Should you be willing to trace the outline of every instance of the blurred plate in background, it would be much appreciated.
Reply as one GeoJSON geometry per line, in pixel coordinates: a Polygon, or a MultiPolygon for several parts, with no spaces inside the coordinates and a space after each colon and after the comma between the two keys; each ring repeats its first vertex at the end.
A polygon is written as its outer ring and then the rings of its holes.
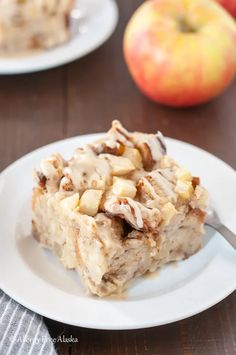
{"type": "Polygon", "coordinates": [[[0,58],[0,74],[18,74],[39,71],[59,66],[70,62],[84,56],[102,45],[112,34],[117,24],[118,18],[118,9],[114,0],[79,0],[77,8],[72,15],[74,17],[73,30],[74,33],[70,41],[58,47],[29,55],[25,56],[18,56],[0,58]],[[79,30],[75,31],[76,21],[76,17],[78,17],[77,26],[79,26],[79,30]]]}

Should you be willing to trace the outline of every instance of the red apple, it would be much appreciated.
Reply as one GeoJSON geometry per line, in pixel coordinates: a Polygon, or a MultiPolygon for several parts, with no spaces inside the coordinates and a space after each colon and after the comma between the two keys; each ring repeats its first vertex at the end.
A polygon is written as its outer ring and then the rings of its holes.
{"type": "Polygon", "coordinates": [[[219,94],[232,82],[236,74],[236,24],[232,17],[217,3],[210,0],[147,0],[136,11],[128,23],[124,37],[124,56],[131,75],[137,85],[143,93],[153,100],[171,106],[189,106],[205,102],[219,94]]]}
{"type": "Polygon", "coordinates": [[[222,5],[235,19],[236,17],[236,0],[214,0],[216,1],[222,5]]]}

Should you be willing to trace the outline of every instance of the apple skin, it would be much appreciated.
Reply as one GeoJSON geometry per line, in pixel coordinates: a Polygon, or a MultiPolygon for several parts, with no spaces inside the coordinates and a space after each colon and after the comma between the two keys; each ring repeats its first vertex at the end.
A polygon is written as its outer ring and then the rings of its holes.
{"type": "Polygon", "coordinates": [[[169,106],[180,107],[190,106],[206,102],[221,93],[233,80],[236,74],[236,24],[234,20],[220,5],[210,0],[147,0],[138,8],[131,18],[125,30],[123,45],[124,55],[126,63],[134,81],[142,92],[152,100],[169,106]]]}
{"type": "Polygon", "coordinates": [[[214,0],[216,1],[220,4],[235,18],[236,18],[236,0],[214,0]]]}

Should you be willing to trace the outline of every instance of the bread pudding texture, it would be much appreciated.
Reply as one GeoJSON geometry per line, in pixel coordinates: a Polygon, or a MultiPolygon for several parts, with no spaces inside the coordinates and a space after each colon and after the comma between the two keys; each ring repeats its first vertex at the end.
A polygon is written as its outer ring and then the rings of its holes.
{"type": "Polygon", "coordinates": [[[69,16],[74,4],[74,0],[0,0],[0,54],[12,54],[26,51],[34,49],[46,49],[62,43],[68,40],[70,36],[69,23],[69,16]]]}
{"type": "Polygon", "coordinates": [[[200,178],[192,176],[190,172],[181,167],[167,155],[163,137],[160,132],[156,134],[130,133],[117,121],[113,121],[111,129],[102,139],[77,149],[70,160],[65,161],[60,154],[56,154],[42,161],[39,170],[35,171],[37,185],[33,191],[32,205],[33,215],[32,225],[33,235],[43,247],[51,249],[58,256],[65,267],[69,269],[76,269],[90,292],[101,297],[121,292],[129,285],[130,281],[169,262],[185,259],[195,253],[201,248],[204,222],[208,196],[207,192],[200,184],[200,178]]]}

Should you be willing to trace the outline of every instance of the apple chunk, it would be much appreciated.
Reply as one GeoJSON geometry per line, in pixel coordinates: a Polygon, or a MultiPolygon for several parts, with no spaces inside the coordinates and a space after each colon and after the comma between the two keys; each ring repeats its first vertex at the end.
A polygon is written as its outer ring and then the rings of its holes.
{"type": "Polygon", "coordinates": [[[142,163],[142,157],[139,151],[135,148],[125,147],[124,154],[123,152],[123,157],[125,157],[129,159],[137,169],[138,169],[142,168],[143,164],[142,163]]]}
{"type": "Polygon", "coordinates": [[[136,194],[136,189],[134,181],[118,177],[114,177],[113,180],[112,192],[116,195],[118,196],[134,198],[136,194]]]}
{"type": "Polygon", "coordinates": [[[79,193],[74,193],[74,194],[68,197],[67,197],[60,201],[60,205],[64,212],[69,212],[74,210],[78,207],[80,199],[79,193]]]}
{"type": "Polygon", "coordinates": [[[109,162],[112,170],[112,175],[120,176],[123,175],[127,174],[135,170],[135,166],[133,164],[128,158],[120,156],[116,156],[111,154],[103,154],[99,155],[102,156],[106,158],[109,162]]]}
{"type": "Polygon", "coordinates": [[[90,190],[86,190],[81,197],[79,207],[79,212],[90,216],[94,216],[98,213],[99,207],[103,193],[103,191],[101,190],[88,189],[90,190]]]}

